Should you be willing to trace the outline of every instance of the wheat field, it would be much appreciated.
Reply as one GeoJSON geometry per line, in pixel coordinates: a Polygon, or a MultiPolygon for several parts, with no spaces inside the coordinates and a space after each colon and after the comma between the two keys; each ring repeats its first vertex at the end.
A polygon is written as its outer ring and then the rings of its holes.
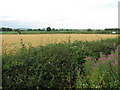
{"type": "Polygon", "coordinates": [[[8,49],[9,47],[9,51],[11,49],[15,49],[20,47],[20,42],[22,38],[23,43],[27,44],[31,44],[33,46],[42,46],[53,43],[60,43],[65,42],[69,40],[72,42],[77,40],[78,41],[94,41],[103,39],[114,38],[118,36],[119,35],[114,35],[110,34],[112,35],[102,34],[26,34],[16,35],[12,35],[8,34],[10,35],[2,35],[2,43],[3,47],[7,48],[8,49]]]}

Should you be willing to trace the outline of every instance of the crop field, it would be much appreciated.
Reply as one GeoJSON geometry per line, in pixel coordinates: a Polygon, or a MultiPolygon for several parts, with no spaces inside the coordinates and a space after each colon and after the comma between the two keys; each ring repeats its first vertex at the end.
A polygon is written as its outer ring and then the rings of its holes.
{"type": "Polygon", "coordinates": [[[59,34],[41,34],[33,35],[35,34],[29,35],[28,34],[26,35],[22,34],[24,35],[2,35],[2,40],[4,44],[9,44],[7,45],[15,43],[17,44],[21,42],[20,41],[22,38],[23,42],[28,43],[30,43],[34,46],[44,45],[52,43],[57,43],[61,42],[68,41],[69,38],[71,41],[77,41],[75,40],[80,41],[92,41],[104,39],[114,38],[118,36],[119,35],[114,35],[98,34],[61,34],[63,35],[59,34]]]}
{"type": "Polygon", "coordinates": [[[28,34],[16,35],[12,35],[8,34],[10,35],[2,35],[2,39],[3,47],[5,47],[7,50],[9,47],[9,50],[14,48],[15,49],[20,47],[20,42],[22,38],[23,43],[28,44],[32,44],[32,46],[42,46],[53,43],[60,43],[69,41],[73,42],[74,41],[94,41],[104,39],[114,38],[118,36],[119,35],[115,35],[99,34],[61,34],[63,35],[59,34],[36,34],[38,35],[32,34],[28,34]]]}
{"type": "Polygon", "coordinates": [[[32,44],[32,46],[42,46],[53,43],[60,43],[69,41],[73,42],[74,41],[94,41],[104,39],[114,38],[118,36],[119,35],[115,35],[99,34],[61,34],[63,35],[59,34],[36,34],[38,35],[32,34],[28,34],[16,35],[12,35],[8,34],[10,35],[2,35],[2,40],[3,46],[7,46],[7,50],[9,48],[10,50],[10,48],[12,49],[16,47],[19,48],[20,46],[21,38],[23,42],[23,43],[28,44],[32,44]]]}

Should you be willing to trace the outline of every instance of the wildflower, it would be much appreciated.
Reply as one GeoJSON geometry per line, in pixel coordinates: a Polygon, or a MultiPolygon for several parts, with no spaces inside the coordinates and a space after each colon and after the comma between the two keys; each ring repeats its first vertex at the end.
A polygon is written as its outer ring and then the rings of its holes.
{"type": "Polygon", "coordinates": [[[112,58],[108,56],[106,59],[109,60],[112,58]]]}
{"type": "Polygon", "coordinates": [[[76,47],[78,46],[73,46],[76,47]]]}
{"type": "Polygon", "coordinates": [[[114,55],[115,54],[112,54],[108,55],[108,57],[112,58],[114,55]]]}
{"type": "Polygon", "coordinates": [[[37,90],[40,88],[38,87],[36,87],[37,90]]]}
{"type": "Polygon", "coordinates": [[[118,65],[118,61],[116,60],[113,64],[114,66],[118,65]]]}
{"type": "Polygon", "coordinates": [[[91,57],[86,57],[85,60],[90,60],[94,58],[91,57]]]}
{"type": "Polygon", "coordinates": [[[100,56],[103,57],[105,57],[105,55],[101,52],[100,51],[100,56]]]}
{"type": "Polygon", "coordinates": [[[105,57],[101,57],[97,60],[99,60],[103,61],[107,59],[105,57]]]}
{"type": "Polygon", "coordinates": [[[118,45],[116,51],[115,49],[115,53],[116,53],[120,52],[120,45],[118,45]]]}
{"type": "Polygon", "coordinates": [[[97,62],[92,66],[94,67],[98,67],[99,65],[99,63],[97,62]]]}

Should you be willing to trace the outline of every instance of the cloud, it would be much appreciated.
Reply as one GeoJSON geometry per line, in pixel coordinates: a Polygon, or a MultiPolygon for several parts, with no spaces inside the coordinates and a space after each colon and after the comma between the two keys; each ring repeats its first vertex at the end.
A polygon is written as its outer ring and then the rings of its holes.
{"type": "Polygon", "coordinates": [[[26,26],[31,27],[45,27],[49,26],[57,28],[104,28],[117,27],[117,16],[118,18],[117,12],[118,14],[117,10],[118,0],[1,0],[0,11],[1,12],[0,16],[0,20],[2,23],[2,25],[10,26],[15,27],[22,27],[26,26]]]}
{"type": "Polygon", "coordinates": [[[37,22],[31,22],[33,23],[29,22],[23,22],[16,20],[10,20],[8,21],[0,21],[1,25],[0,23],[0,27],[4,27],[17,28],[35,28],[46,27],[47,25],[47,23],[43,23],[42,21],[42,23],[35,21],[37,22]]]}

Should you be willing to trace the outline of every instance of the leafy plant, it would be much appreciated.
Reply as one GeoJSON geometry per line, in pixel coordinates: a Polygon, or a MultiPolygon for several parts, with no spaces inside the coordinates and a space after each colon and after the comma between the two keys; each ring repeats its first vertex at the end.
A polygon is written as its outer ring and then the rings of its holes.
{"type": "Polygon", "coordinates": [[[117,67],[110,64],[113,62],[114,58],[111,57],[110,60],[107,60],[105,65],[101,62],[100,58],[106,59],[106,55],[111,55],[115,56],[116,54],[117,53],[114,54],[115,51],[116,46],[120,44],[117,40],[119,40],[117,38],[115,39],[103,40],[99,41],[89,42],[85,42],[77,41],[72,43],[68,38],[68,42],[61,43],[57,44],[52,44],[45,46],[39,47],[35,47],[29,46],[29,48],[25,45],[21,39],[21,49],[20,49],[15,53],[14,54],[10,53],[4,53],[2,57],[3,63],[3,88],[5,89],[16,88],[20,89],[25,88],[30,88],[32,87],[41,88],[82,88],[101,87],[118,87],[118,83],[117,85],[119,75],[117,77],[118,72],[117,71],[117,67]],[[98,61],[100,65],[94,69],[93,67],[98,61]],[[103,53],[105,57],[101,56],[100,52],[101,53],[103,53]],[[110,71],[115,69],[115,71],[112,71],[112,75],[110,71]],[[86,57],[90,57],[89,59],[85,59],[86,57]],[[116,80],[116,82],[110,82],[113,81],[116,80]],[[102,69],[107,68],[104,70],[102,69]],[[111,53],[113,50],[112,54],[111,53]]]}
{"type": "Polygon", "coordinates": [[[76,87],[83,88],[120,88],[119,72],[118,69],[118,55],[120,56],[118,53],[119,48],[118,50],[119,47],[120,49],[120,45],[118,46],[116,51],[111,53],[112,54],[108,55],[107,56],[102,54],[101,52],[100,56],[101,57],[97,60],[91,57],[87,57],[85,60],[87,61],[84,64],[84,70],[85,72],[83,78],[78,78],[77,82],[76,83],[76,87]]]}

